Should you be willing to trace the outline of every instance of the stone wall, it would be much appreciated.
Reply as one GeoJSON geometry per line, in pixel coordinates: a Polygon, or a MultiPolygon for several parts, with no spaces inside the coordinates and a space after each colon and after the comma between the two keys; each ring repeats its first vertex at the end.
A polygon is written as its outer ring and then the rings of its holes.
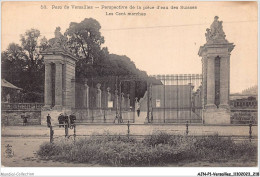
{"type": "Polygon", "coordinates": [[[252,123],[253,124],[257,124],[258,122],[258,114],[257,109],[255,110],[231,110],[231,124],[248,124],[252,123]]]}
{"type": "Polygon", "coordinates": [[[22,120],[21,116],[24,115],[28,116],[28,125],[40,125],[41,123],[41,111],[39,110],[25,110],[27,111],[19,110],[2,110],[1,117],[1,119],[2,125],[7,126],[12,126],[23,125],[23,118],[22,120]]]}

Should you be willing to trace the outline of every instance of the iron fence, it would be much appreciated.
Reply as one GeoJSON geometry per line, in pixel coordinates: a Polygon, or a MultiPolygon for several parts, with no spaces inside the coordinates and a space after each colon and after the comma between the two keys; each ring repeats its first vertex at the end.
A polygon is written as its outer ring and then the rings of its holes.
{"type": "Polygon", "coordinates": [[[146,81],[150,79],[147,77],[141,77],[131,76],[127,77],[119,76],[111,76],[109,77],[93,77],[86,79],[79,79],[76,83],[76,97],[75,108],[73,108],[73,111],[77,116],[81,122],[96,123],[109,123],[116,122],[121,123],[126,121],[135,122],[135,103],[136,97],[142,97],[145,91],[146,87],[146,81]]]}
{"type": "Polygon", "coordinates": [[[202,109],[203,105],[202,100],[202,88],[201,90],[202,74],[180,74],[178,75],[153,75],[154,79],[162,81],[158,84],[150,83],[147,84],[147,118],[149,122],[166,123],[177,123],[189,121],[191,123],[202,123],[202,109]]]}
{"type": "MultiPolygon", "coordinates": [[[[187,120],[186,123],[178,124],[169,124],[172,125],[177,125],[182,127],[182,131],[177,131],[173,134],[170,135],[182,135],[200,137],[210,136],[214,135],[218,135],[219,137],[223,137],[230,138],[235,141],[244,141],[248,140],[250,142],[259,140],[258,139],[257,133],[254,133],[257,135],[253,135],[253,131],[255,132],[259,131],[258,130],[256,124],[251,124],[251,123],[247,125],[243,124],[237,125],[202,125],[190,124],[187,120]],[[229,135],[207,134],[194,134],[190,129],[190,128],[196,126],[206,126],[204,127],[211,126],[224,126],[239,127],[243,126],[244,127],[248,126],[247,130],[245,130],[244,135],[229,135]],[[254,131],[253,129],[255,126],[254,131]]],[[[50,126],[50,143],[53,143],[55,139],[58,139],[63,138],[68,139],[73,138],[73,139],[75,143],[76,138],[79,137],[89,137],[93,136],[93,132],[92,134],[85,134],[79,133],[77,129],[78,129],[79,126],[84,126],[86,130],[88,127],[95,126],[104,126],[104,124],[99,124],[79,123],[75,123],[73,124],[61,124],[50,126]],[[61,134],[57,135],[55,134],[55,131],[63,131],[64,133],[62,136],[61,134]],[[69,133],[69,129],[70,129],[72,133],[70,135],[69,133]]],[[[141,140],[148,136],[151,136],[151,134],[138,134],[132,133],[131,128],[132,127],[140,126],[144,126],[145,125],[143,124],[136,124],[130,123],[130,121],[125,122],[127,123],[117,124],[105,124],[107,125],[111,125],[119,127],[124,127],[126,128],[123,134],[119,134],[119,136],[134,137],[137,139],[141,140]]],[[[160,124],[146,124],[145,126],[153,126],[151,127],[158,125],[162,126],[166,126],[166,124],[160,124]]],[[[114,136],[116,135],[110,134],[95,134],[95,136],[114,136]]]]}

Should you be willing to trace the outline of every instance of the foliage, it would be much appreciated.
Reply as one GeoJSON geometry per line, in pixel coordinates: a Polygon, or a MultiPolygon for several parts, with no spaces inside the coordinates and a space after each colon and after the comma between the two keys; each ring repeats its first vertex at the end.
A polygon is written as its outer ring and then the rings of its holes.
{"type": "Polygon", "coordinates": [[[242,158],[240,157],[254,158],[255,155],[256,157],[257,151],[257,147],[255,146],[251,143],[245,142],[239,143],[235,143],[230,139],[232,138],[225,139],[217,135],[213,136],[208,136],[199,138],[195,143],[194,142],[193,149],[197,151],[196,158],[207,158],[211,161],[217,161],[219,160],[215,158],[218,157],[222,157],[222,161],[224,158],[224,160],[232,158],[242,158]]]}
{"type": "Polygon", "coordinates": [[[100,47],[104,42],[104,38],[101,34],[100,31],[101,27],[99,23],[99,22],[92,18],[85,18],[84,20],[79,23],[73,22],[71,22],[69,28],[67,29],[65,34],[68,38],[68,43],[73,53],[79,58],[84,58],[84,60],[82,60],[85,64],[90,63],[94,64],[94,60],[98,59],[98,52],[100,52],[100,47]]]}
{"type": "Polygon", "coordinates": [[[1,64],[2,66],[2,77],[6,79],[7,81],[11,81],[13,84],[18,86],[19,87],[21,86],[20,82],[21,81],[19,80],[23,78],[19,78],[25,76],[22,74],[26,69],[26,64],[25,60],[23,60],[24,55],[22,47],[17,44],[13,43],[10,43],[6,51],[2,52],[1,56],[2,56],[1,64]]]}
{"type": "MultiPolygon", "coordinates": [[[[31,29],[26,31],[24,35],[21,35],[21,45],[13,43],[9,44],[8,48],[2,52],[2,58],[1,62],[2,66],[2,78],[4,78],[8,81],[17,86],[23,89],[23,94],[31,97],[33,92],[36,94],[36,97],[32,99],[42,101],[41,93],[43,93],[44,87],[44,70],[43,57],[39,54],[41,46],[37,44],[40,36],[40,31],[36,29],[31,29]]],[[[30,98],[24,97],[24,102],[29,102],[30,98]]]]}
{"type": "Polygon", "coordinates": [[[82,78],[91,77],[105,74],[109,74],[109,72],[105,72],[104,70],[109,63],[107,59],[108,57],[108,48],[102,48],[101,46],[104,42],[104,37],[102,36],[100,31],[101,27],[98,21],[92,18],[86,18],[79,23],[71,22],[69,27],[66,31],[64,35],[68,38],[67,45],[70,50],[78,59],[76,66],[76,76],[82,78]]]}
{"type": "Polygon", "coordinates": [[[187,160],[192,161],[198,160],[218,161],[236,159],[240,159],[241,156],[246,157],[249,159],[257,159],[257,148],[254,144],[246,143],[234,143],[231,139],[227,139],[216,136],[199,137],[176,135],[171,135],[164,133],[157,133],[147,137],[143,141],[138,141],[133,138],[128,139],[126,136],[115,135],[93,136],[89,138],[81,138],[75,141],[75,143],[71,140],[55,142],[54,144],[46,143],[42,145],[37,153],[42,158],[82,163],[97,163],[112,166],[160,166],[171,163],[176,163],[187,160]]]}
{"type": "MultiPolygon", "coordinates": [[[[42,62],[42,57],[40,57],[39,50],[37,50],[38,46],[38,39],[40,35],[40,31],[36,29],[32,29],[27,31],[26,31],[24,35],[21,35],[21,45],[23,49],[24,55],[25,53],[24,58],[27,62],[26,61],[27,67],[29,72],[37,71],[37,69],[43,67],[42,62]]],[[[30,74],[32,74],[31,72],[30,74]]]]}

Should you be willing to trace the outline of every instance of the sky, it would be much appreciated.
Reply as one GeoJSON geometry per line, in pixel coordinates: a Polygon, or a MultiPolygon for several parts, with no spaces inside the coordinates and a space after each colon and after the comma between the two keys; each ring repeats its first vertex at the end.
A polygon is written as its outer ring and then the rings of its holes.
{"type": "Polygon", "coordinates": [[[161,74],[198,74],[202,73],[202,68],[201,59],[198,55],[198,50],[206,41],[205,36],[206,28],[209,28],[214,19],[214,16],[219,16],[219,20],[223,22],[223,27],[227,40],[235,45],[234,49],[231,53],[230,62],[231,66],[230,71],[230,87],[231,93],[240,92],[244,89],[253,86],[257,84],[257,52],[258,48],[257,43],[257,2],[4,2],[2,5],[2,39],[1,48],[3,52],[11,42],[20,43],[20,35],[25,33],[26,30],[33,28],[39,29],[41,33],[41,37],[45,36],[48,40],[53,37],[56,26],[61,26],[61,33],[66,30],[71,22],[80,22],[86,18],[94,18],[99,22],[102,28],[101,32],[105,39],[104,46],[108,47],[110,53],[128,56],[136,65],[140,69],[146,71],[148,75],[161,74]],[[126,12],[145,13],[145,16],[138,16],[116,15],[116,12],[121,13],[126,12]],[[72,9],[72,5],[79,6],[93,6],[93,9],[72,9]],[[129,9],[120,9],[110,10],[107,6],[127,6],[129,9]],[[180,6],[196,6],[196,9],[180,9],[180,6]],[[179,6],[178,10],[169,8],[172,6],[179,6]],[[54,6],[62,6],[62,9],[52,8],[54,6]],[[69,10],[64,8],[65,5],[69,6],[69,10]],[[170,9],[162,9],[162,7],[167,7],[170,9]],[[135,9],[130,9],[130,6],[135,7],[135,9]],[[102,9],[102,6],[106,6],[106,9],[102,9]],[[138,6],[143,9],[137,9],[138,6]],[[114,15],[105,15],[111,13],[114,15]],[[160,9],[156,9],[159,5],[160,9]],[[142,7],[146,7],[145,11],[142,7]]]}

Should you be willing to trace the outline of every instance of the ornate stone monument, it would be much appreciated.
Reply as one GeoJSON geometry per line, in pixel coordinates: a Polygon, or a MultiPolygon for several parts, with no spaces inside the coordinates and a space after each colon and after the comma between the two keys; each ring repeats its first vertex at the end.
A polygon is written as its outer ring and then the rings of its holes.
{"type": "Polygon", "coordinates": [[[70,113],[71,109],[75,107],[75,63],[77,59],[72,55],[66,47],[67,38],[60,33],[60,29],[58,26],[55,31],[55,37],[49,40],[50,47],[40,53],[44,56],[45,70],[45,77],[44,100],[44,106],[42,110],[41,116],[42,124],[46,123],[46,118],[47,114],[50,114],[55,124],[57,121],[58,114],[63,113],[70,113]]]}
{"type": "Polygon", "coordinates": [[[205,124],[230,124],[230,109],[229,105],[230,83],[230,54],[234,47],[233,43],[229,43],[226,39],[226,36],[223,30],[222,21],[219,21],[217,15],[214,19],[214,21],[210,27],[210,29],[206,29],[206,33],[205,34],[207,43],[200,47],[198,55],[202,57],[202,72],[203,76],[202,91],[202,101],[204,109],[203,112],[203,119],[205,124]]]}

